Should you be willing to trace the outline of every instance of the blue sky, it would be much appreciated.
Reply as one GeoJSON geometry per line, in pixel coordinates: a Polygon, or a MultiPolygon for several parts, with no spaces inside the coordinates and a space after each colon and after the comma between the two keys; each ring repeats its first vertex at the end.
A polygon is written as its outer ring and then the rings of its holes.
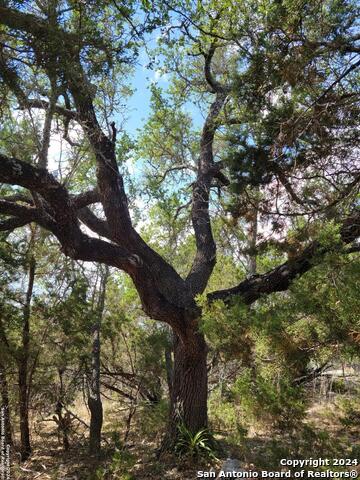
{"type": "MultiPolygon", "coordinates": [[[[169,83],[167,75],[160,75],[158,70],[151,70],[146,67],[148,60],[144,52],[142,52],[138,63],[135,69],[134,75],[129,80],[134,91],[134,95],[127,100],[128,111],[124,114],[127,119],[124,125],[126,131],[133,137],[137,135],[137,130],[143,126],[151,112],[150,107],[150,103],[151,93],[149,88],[152,82],[157,82],[165,91],[169,83]]],[[[192,116],[195,128],[200,128],[204,121],[204,117],[200,110],[192,102],[187,102],[184,107],[192,116]]]]}
{"type": "Polygon", "coordinates": [[[127,114],[128,119],[125,125],[126,129],[131,136],[135,136],[136,130],[144,124],[150,112],[150,93],[149,86],[151,77],[154,79],[154,72],[148,70],[142,65],[138,65],[136,68],[134,77],[131,81],[133,89],[135,90],[134,94],[128,101],[129,111],[127,114]]]}

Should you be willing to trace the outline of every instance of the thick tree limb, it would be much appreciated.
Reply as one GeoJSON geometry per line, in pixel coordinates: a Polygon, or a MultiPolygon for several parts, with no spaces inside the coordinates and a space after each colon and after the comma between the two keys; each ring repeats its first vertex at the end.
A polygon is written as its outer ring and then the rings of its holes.
{"type": "Polygon", "coordinates": [[[113,241],[114,239],[111,234],[107,221],[100,219],[88,208],[82,208],[78,213],[78,218],[89,228],[94,232],[99,235],[103,237],[113,241]]]}
{"type": "MultiPolygon", "coordinates": [[[[59,26],[50,25],[44,20],[22,12],[0,7],[0,23],[34,36],[37,42],[35,55],[40,55],[38,61],[43,62],[43,52],[48,58],[49,48],[56,48],[57,59],[57,74],[62,76],[73,98],[78,117],[95,155],[97,166],[97,184],[100,200],[102,204],[111,236],[121,248],[133,253],[142,269],[141,275],[131,275],[142,299],[145,311],[154,318],[169,321],[170,313],[166,308],[170,308],[171,316],[179,319],[178,327],[184,320],[184,309],[188,307],[195,308],[194,300],[184,282],[172,266],[143,241],[132,225],[123,180],[117,165],[113,138],[108,138],[102,130],[97,119],[93,102],[93,91],[79,58],[79,37],[64,30],[59,26]],[[57,49],[59,42],[64,48],[57,49]]],[[[57,236],[66,230],[71,229],[71,237],[76,239],[80,231],[77,215],[68,197],[60,210],[60,202],[55,209],[57,215],[52,230],[57,236]],[[55,233],[55,228],[60,222],[61,228],[55,233]]],[[[41,193],[52,206],[56,201],[58,186],[54,187],[55,198],[51,198],[47,190],[51,182],[45,182],[47,188],[41,193]]],[[[43,188],[38,183],[35,187],[29,179],[24,183],[16,183],[30,189],[43,188]]],[[[67,238],[62,238],[63,249],[67,238]]],[[[58,197],[64,199],[64,191],[58,197]]]]}
{"type": "Polygon", "coordinates": [[[69,42],[74,43],[79,41],[79,36],[70,32],[66,32],[35,15],[0,6],[0,13],[1,23],[11,28],[23,31],[44,39],[44,37],[52,37],[52,41],[56,40],[64,42],[69,42]]]}
{"type": "MultiPolygon", "coordinates": [[[[26,99],[24,98],[20,104],[20,108],[22,110],[31,108],[48,110],[49,106],[49,102],[41,99],[26,99]]],[[[56,104],[54,107],[54,112],[59,115],[71,120],[78,120],[77,114],[75,111],[67,109],[61,105],[56,104]]]]}
{"type": "MultiPolygon", "coordinates": [[[[73,204],[76,209],[81,209],[86,207],[92,204],[100,202],[99,194],[96,188],[91,190],[81,193],[77,195],[71,195],[71,197],[73,204]]],[[[32,198],[22,193],[18,193],[4,197],[2,201],[5,206],[4,200],[5,201],[12,204],[15,202],[22,202],[32,206],[34,203],[32,198]]],[[[13,213],[14,215],[22,213],[19,209],[17,213],[13,213]]]]}
{"type": "MultiPolygon", "coordinates": [[[[15,194],[6,197],[0,201],[0,213],[14,217],[0,222],[0,231],[11,231],[17,228],[20,228],[32,222],[37,222],[46,228],[48,217],[44,216],[46,213],[34,207],[34,201],[29,197],[22,194],[15,194]],[[20,205],[17,202],[19,201],[28,204],[28,206],[20,205]]],[[[99,220],[86,206],[93,203],[97,203],[99,199],[98,193],[96,189],[71,197],[75,208],[78,209],[78,217],[92,230],[102,236],[111,239],[106,221],[99,220]],[[87,211],[91,216],[92,221],[85,221],[87,211]],[[99,231],[99,225],[101,225],[101,231],[99,231]],[[94,228],[95,224],[97,228],[94,228]]]]}
{"type": "Polygon", "coordinates": [[[221,171],[222,164],[214,164],[213,145],[216,130],[219,126],[218,117],[225,103],[229,88],[216,80],[211,71],[212,60],[217,47],[215,39],[211,45],[208,51],[204,56],[204,76],[212,92],[216,94],[215,99],[212,103],[202,131],[200,146],[200,154],[197,178],[193,185],[192,208],[192,221],[195,237],[197,250],[195,258],[186,281],[193,295],[196,295],[203,292],[207,284],[216,262],[216,245],[212,234],[211,221],[209,211],[210,188],[213,178],[217,178],[221,184],[226,185],[229,183],[227,178],[221,171]]]}
{"type": "Polygon", "coordinates": [[[22,217],[33,216],[33,215],[36,210],[34,207],[27,207],[29,206],[20,205],[10,201],[0,199],[0,213],[9,215],[22,217]]]}
{"type": "Polygon", "coordinates": [[[0,200],[0,213],[14,217],[15,218],[10,218],[0,222],[0,231],[11,231],[15,229],[26,225],[34,221],[39,221],[41,216],[36,208],[22,205],[6,200],[0,200]]]}
{"type": "Polygon", "coordinates": [[[211,71],[211,66],[212,60],[216,50],[216,41],[213,41],[208,52],[204,55],[205,63],[204,68],[204,72],[205,78],[207,82],[211,89],[212,93],[225,93],[228,88],[223,85],[215,79],[211,71]]]}
{"type": "Polygon", "coordinates": [[[114,143],[103,133],[97,120],[92,100],[92,94],[89,90],[89,84],[78,57],[77,45],[79,41],[79,37],[47,22],[33,15],[0,6],[0,14],[1,22],[9,27],[29,33],[41,41],[46,43],[46,49],[49,45],[54,45],[57,41],[64,46],[59,55],[58,68],[62,70],[74,99],[78,115],[96,156],[98,167],[97,171],[99,192],[108,221],[113,234],[121,244],[128,247],[132,242],[130,238],[131,222],[122,178],[119,172],[115,157],[114,143]]]}
{"type": "MultiPolygon", "coordinates": [[[[73,199],[62,185],[50,174],[46,170],[37,168],[25,162],[0,154],[0,182],[21,186],[39,194],[44,201],[46,212],[5,201],[2,205],[8,207],[5,214],[9,214],[11,208],[13,213],[39,212],[39,218],[35,219],[40,225],[49,230],[55,235],[61,244],[63,253],[77,260],[100,262],[123,270],[132,277],[141,299],[144,311],[153,318],[170,324],[180,336],[186,335],[185,327],[187,318],[191,319],[191,313],[196,312],[196,305],[178,274],[157,254],[145,245],[144,251],[144,257],[139,256],[136,249],[128,248],[88,236],[81,231],[79,223],[77,207],[97,199],[97,192],[77,196],[73,199]],[[148,261],[144,263],[143,258],[148,261]]],[[[12,221],[10,227],[26,220],[19,218],[12,221]]]]}
{"type": "Polygon", "coordinates": [[[164,318],[156,304],[160,299],[158,295],[162,296],[162,300],[174,304],[171,308],[193,304],[193,299],[185,287],[185,283],[172,266],[146,244],[132,226],[122,177],[119,172],[115,156],[115,147],[111,140],[102,132],[98,124],[90,97],[84,94],[84,89],[74,85],[71,90],[76,104],[79,115],[95,154],[97,162],[97,182],[100,199],[104,210],[110,235],[105,230],[106,224],[101,224],[90,212],[81,212],[81,219],[97,232],[103,235],[136,254],[144,268],[141,278],[137,276],[133,279],[142,299],[146,298],[140,294],[145,287],[147,291],[147,298],[154,300],[154,295],[158,298],[154,304],[144,303],[144,310],[152,316],[159,315],[164,318]]]}
{"type": "Polygon", "coordinates": [[[5,231],[10,232],[16,229],[24,226],[36,220],[30,217],[23,217],[21,218],[11,218],[6,220],[0,221],[0,231],[5,231]]]}
{"type": "Polygon", "coordinates": [[[43,169],[36,168],[29,164],[14,158],[10,158],[0,154],[0,181],[7,183],[21,186],[37,193],[44,199],[48,206],[46,213],[32,207],[23,206],[4,200],[0,201],[0,212],[18,216],[18,218],[6,222],[12,227],[15,223],[35,221],[55,234],[62,246],[63,252],[72,258],[87,261],[97,261],[120,268],[128,272],[132,272],[136,268],[138,261],[137,257],[130,254],[127,250],[104,241],[89,237],[81,231],[77,217],[76,206],[70,197],[67,191],[53,176],[43,169]]]}
{"type": "Polygon", "coordinates": [[[210,216],[209,211],[209,204],[210,190],[212,179],[219,176],[220,169],[218,165],[214,163],[213,154],[213,143],[217,125],[216,120],[224,104],[227,94],[222,92],[217,94],[215,99],[211,106],[202,131],[200,157],[198,167],[197,179],[193,186],[192,207],[192,222],[195,235],[197,250],[195,258],[189,274],[186,280],[187,284],[190,288],[193,295],[195,295],[203,292],[214,267],[216,260],[216,246],[212,233],[210,216]]]}
{"type": "Polygon", "coordinates": [[[100,196],[98,191],[95,187],[95,189],[90,190],[71,197],[74,205],[76,209],[81,209],[90,205],[96,203],[100,202],[100,196]]]}
{"type": "MultiPolygon", "coordinates": [[[[329,252],[328,248],[322,246],[319,242],[315,241],[310,245],[297,257],[288,261],[268,272],[262,275],[255,275],[243,281],[235,287],[227,289],[216,291],[208,295],[208,300],[211,302],[215,300],[222,300],[227,303],[231,302],[231,299],[238,297],[249,305],[258,300],[261,296],[273,293],[287,290],[292,282],[298,277],[302,275],[312,268],[325,254],[329,252]]],[[[341,240],[343,244],[350,244],[360,236],[360,211],[358,211],[343,221],[340,231],[341,240]]]]}

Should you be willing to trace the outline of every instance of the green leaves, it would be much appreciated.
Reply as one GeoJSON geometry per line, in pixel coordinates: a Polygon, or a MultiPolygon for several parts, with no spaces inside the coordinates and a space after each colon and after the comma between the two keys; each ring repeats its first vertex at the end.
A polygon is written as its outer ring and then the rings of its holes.
{"type": "Polygon", "coordinates": [[[240,375],[233,385],[232,391],[235,397],[235,401],[239,402],[239,406],[248,422],[251,417],[252,421],[275,426],[287,431],[296,426],[305,414],[306,402],[301,388],[291,385],[291,379],[287,378],[285,372],[277,373],[272,370],[267,373],[262,370],[255,372],[250,369],[242,370],[240,375]]]}
{"type": "Polygon", "coordinates": [[[178,435],[175,447],[175,453],[181,456],[187,456],[193,459],[199,459],[201,458],[211,460],[217,460],[214,439],[212,433],[207,429],[203,429],[193,433],[186,426],[183,421],[178,424],[178,435]]]}
{"type": "Polygon", "coordinates": [[[151,8],[151,1],[149,0],[141,0],[142,5],[144,9],[144,10],[149,11],[151,8]]]}

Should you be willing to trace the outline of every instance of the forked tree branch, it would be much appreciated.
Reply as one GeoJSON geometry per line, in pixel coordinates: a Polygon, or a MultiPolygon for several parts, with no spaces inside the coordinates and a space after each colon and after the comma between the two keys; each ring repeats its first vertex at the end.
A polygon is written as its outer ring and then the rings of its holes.
{"type": "MultiPolygon", "coordinates": [[[[76,197],[74,202],[65,188],[50,174],[44,169],[40,169],[20,160],[0,154],[0,182],[21,186],[37,193],[44,199],[46,207],[45,211],[3,200],[0,203],[0,212],[18,217],[6,220],[2,224],[2,231],[6,227],[14,228],[31,221],[35,221],[45,228],[51,231],[57,237],[61,244],[63,252],[72,258],[87,261],[97,261],[120,268],[130,273],[136,268],[138,262],[137,257],[132,255],[126,250],[120,247],[101,240],[89,237],[82,232],[79,225],[76,202],[80,203],[85,201],[85,197],[76,197]]],[[[88,193],[88,198],[93,195],[88,193]]]]}
{"type": "Polygon", "coordinates": [[[213,152],[213,145],[217,124],[216,120],[223,106],[226,99],[226,93],[221,92],[216,94],[216,98],[211,105],[210,110],[205,122],[202,132],[200,147],[200,156],[198,164],[198,169],[197,178],[193,185],[192,208],[191,214],[197,249],[195,258],[186,281],[193,295],[196,295],[203,292],[207,284],[216,262],[216,245],[213,237],[209,210],[210,190],[212,181],[214,177],[219,177],[221,166],[214,163],[213,152]]]}
{"type": "MultiPolygon", "coordinates": [[[[141,276],[133,278],[141,297],[146,298],[143,294],[145,289],[153,302],[146,302],[144,309],[152,316],[166,318],[167,313],[161,313],[157,303],[171,302],[167,307],[176,310],[171,312],[180,315],[176,308],[195,304],[189,293],[184,281],[170,264],[149,246],[133,228],[130,216],[123,180],[118,167],[113,139],[108,137],[102,130],[97,118],[93,101],[93,91],[80,60],[81,40],[78,35],[64,30],[59,26],[50,25],[44,20],[33,15],[0,6],[0,22],[10,28],[24,32],[33,36],[37,42],[37,48],[33,51],[37,56],[40,52],[39,62],[43,62],[41,51],[46,50],[46,56],[51,45],[57,51],[57,74],[61,76],[72,96],[78,117],[95,155],[97,166],[97,187],[112,239],[123,249],[133,252],[144,269],[141,276]],[[184,291],[184,295],[179,295],[178,291],[184,291]],[[57,48],[60,41],[62,49],[57,48]]],[[[72,218],[68,223],[76,232],[79,228],[77,215],[73,208],[68,211],[72,218]]],[[[69,207],[66,203],[62,206],[63,216],[60,209],[56,210],[60,221],[69,207]]],[[[27,181],[25,188],[34,188],[27,181]]]]}

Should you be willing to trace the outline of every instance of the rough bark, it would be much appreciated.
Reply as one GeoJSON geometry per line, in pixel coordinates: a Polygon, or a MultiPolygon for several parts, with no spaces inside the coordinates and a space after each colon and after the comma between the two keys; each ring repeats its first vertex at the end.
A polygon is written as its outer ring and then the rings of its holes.
{"type": "Polygon", "coordinates": [[[171,397],[170,417],[167,432],[164,439],[162,448],[165,450],[173,448],[179,433],[178,429],[179,424],[183,424],[193,433],[207,427],[208,423],[207,412],[207,398],[208,394],[207,373],[207,346],[203,335],[195,330],[188,332],[188,341],[184,342],[178,337],[176,337],[174,347],[174,372],[171,397]]]}
{"type": "Polygon", "coordinates": [[[167,380],[168,389],[169,393],[169,396],[171,399],[173,387],[174,371],[173,359],[174,345],[174,336],[170,330],[169,332],[169,341],[168,345],[166,345],[164,354],[165,360],[165,364],[167,380]]]}
{"type": "Polygon", "coordinates": [[[186,281],[190,289],[193,296],[203,292],[208,282],[216,262],[216,245],[213,237],[209,209],[210,191],[211,183],[213,179],[219,171],[219,167],[214,163],[213,154],[213,142],[217,126],[216,121],[226,98],[226,94],[222,91],[217,94],[215,99],[211,106],[203,128],[200,145],[200,156],[198,167],[197,179],[193,187],[192,210],[192,221],[196,243],[196,255],[190,271],[186,281]]]}
{"type": "Polygon", "coordinates": [[[31,455],[31,451],[29,417],[29,399],[28,370],[30,343],[30,325],[31,303],[32,298],[35,274],[35,269],[36,265],[34,257],[31,257],[29,262],[28,277],[28,285],[23,312],[22,345],[18,360],[19,403],[20,427],[20,446],[21,460],[24,461],[31,455]]]}

